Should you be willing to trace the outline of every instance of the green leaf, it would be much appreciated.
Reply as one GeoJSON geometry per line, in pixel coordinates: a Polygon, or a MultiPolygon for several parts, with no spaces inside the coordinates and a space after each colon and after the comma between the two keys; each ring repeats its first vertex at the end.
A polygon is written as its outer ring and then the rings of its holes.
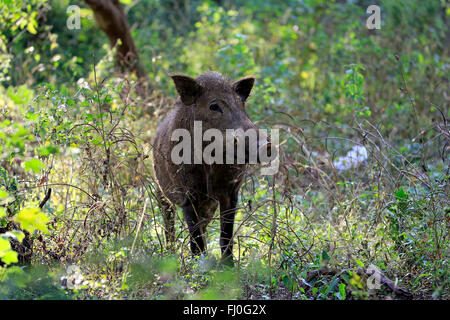
{"type": "Polygon", "coordinates": [[[1,255],[1,260],[5,263],[9,265],[9,264],[13,263],[17,263],[18,261],[18,256],[17,252],[11,250],[7,252],[2,256],[1,255]]]}
{"type": "Polygon", "coordinates": [[[0,237],[0,258],[4,263],[9,264],[18,262],[18,257],[17,252],[13,251],[11,247],[9,239],[5,237],[0,237]]]}
{"type": "Polygon", "coordinates": [[[14,221],[20,223],[21,227],[31,233],[33,233],[36,229],[45,233],[47,232],[47,224],[50,220],[45,214],[40,211],[40,208],[25,208],[20,211],[15,217],[14,215],[14,221]]]}
{"type": "Polygon", "coordinates": [[[406,200],[408,199],[408,195],[407,194],[404,190],[405,189],[401,188],[400,189],[395,191],[395,195],[397,200],[406,200]]]}
{"type": "Polygon", "coordinates": [[[25,170],[28,171],[32,171],[35,173],[39,173],[45,166],[40,160],[35,158],[36,159],[32,159],[25,162],[25,170]]]}
{"type": "Polygon", "coordinates": [[[59,151],[58,147],[50,145],[46,146],[43,146],[38,148],[38,153],[40,156],[47,157],[51,154],[58,154],[59,152],[59,151]]]}
{"type": "Polygon", "coordinates": [[[343,300],[345,300],[346,296],[346,285],[343,283],[342,282],[339,286],[340,299],[343,300]]]}
{"type": "Polygon", "coordinates": [[[362,283],[361,278],[357,273],[353,272],[352,273],[352,278],[350,280],[350,284],[354,285],[353,286],[358,288],[361,289],[363,288],[363,284],[362,283]]]}
{"type": "Polygon", "coordinates": [[[25,116],[27,120],[32,121],[37,121],[39,118],[39,113],[28,112],[25,116]]]}
{"type": "Polygon", "coordinates": [[[326,251],[323,250],[322,253],[322,261],[328,261],[330,258],[326,251]]]}
{"type": "Polygon", "coordinates": [[[339,280],[339,278],[335,277],[333,281],[331,283],[327,288],[325,292],[325,295],[327,295],[330,291],[331,293],[339,280]]]}
{"type": "Polygon", "coordinates": [[[364,268],[364,263],[358,259],[355,259],[355,262],[362,268],[364,268]]]}
{"type": "Polygon", "coordinates": [[[32,34],[37,34],[37,31],[35,27],[36,22],[37,21],[33,20],[31,21],[27,24],[27,28],[28,32],[30,32],[32,34]]]}
{"type": "Polygon", "coordinates": [[[0,219],[4,217],[6,217],[6,209],[4,207],[0,207],[0,219]]]}
{"type": "Polygon", "coordinates": [[[3,199],[7,198],[9,196],[8,192],[4,191],[5,190],[0,190],[0,200],[3,199]]]}

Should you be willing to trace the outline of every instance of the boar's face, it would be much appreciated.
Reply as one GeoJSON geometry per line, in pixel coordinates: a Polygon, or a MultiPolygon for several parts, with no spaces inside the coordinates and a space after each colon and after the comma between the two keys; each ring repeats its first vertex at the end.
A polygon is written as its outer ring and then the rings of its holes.
{"type": "Polygon", "coordinates": [[[209,73],[199,76],[197,80],[184,75],[173,75],[172,77],[183,104],[187,107],[192,106],[196,121],[202,121],[202,125],[204,130],[211,128],[222,130],[229,129],[236,129],[240,128],[245,130],[255,127],[247,115],[244,108],[244,104],[249,95],[254,83],[254,78],[250,77],[242,79],[231,84],[218,73],[209,73]]]}
{"type": "MultiPolygon", "coordinates": [[[[256,143],[253,143],[256,149],[263,147],[267,148],[270,144],[266,137],[260,139],[258,129],[250,119],[245,111],[244,104],[249,96],[255,80],[253,77],[246,77],[231,83],[218,73],[212,72],[200,76],[196,79],[183,75],[171,75],[182,102],[187,109],[186,112],[191,112],[190,107],[194,115],[195,121],[201,121],[203,131],[210,129],[218,129],[225,134],[226,129],[232,129],[236,131],[242,131],[253,130],[257,134],[256,143]]],[[[245,156],[248,161],[249,145],[249,139],[245,137],[245,156]]]]}

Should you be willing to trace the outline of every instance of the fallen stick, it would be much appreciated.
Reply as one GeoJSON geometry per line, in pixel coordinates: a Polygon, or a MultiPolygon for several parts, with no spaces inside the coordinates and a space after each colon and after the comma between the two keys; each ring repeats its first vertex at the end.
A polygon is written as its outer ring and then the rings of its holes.
{"type": "MultiPolygon", "coordinates": [[[[363,277],[370,276],[374,275],[374,272],[378,274],[381,285],[384,285],[389,288],[392,292],[398,296],[406,297],[407,298],[411,298],[412,294],[408,291],[398,286],[395,282],[391,280],[378,270],[379,269],[369,267],[364,269],[360,268],[353,270],[349,271],[354,272],[363,277]]],[[[311,271],[306,274],[305,281],[307,282],[311,279],[320,275],[338,275],[349,270],[343,270],[331,269],[327,267],[323,267],[323,268],[316,270],[311,271]]]]}

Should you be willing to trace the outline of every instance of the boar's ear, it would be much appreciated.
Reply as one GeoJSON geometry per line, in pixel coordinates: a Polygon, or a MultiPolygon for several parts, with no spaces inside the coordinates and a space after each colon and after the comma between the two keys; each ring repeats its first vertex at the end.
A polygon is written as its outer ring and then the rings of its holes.
{"type": "Polygon", "coordinates": [[[182,102],[186,105],[192,105],[200,95],[202,92],[202,88],[200,84],[198,84],[196,80],[192,78],[185,75],[175,74],[170,76],[173,79],[176,89],[180,96],[182,102]]]}
{"type": "Polygon", "coordinates": [[[245,102],[250,94],[252,88],[254,84],[255,78],[253,77],[246,77],[244,78],[239,80],[233,83],[233,88],[235,92],[236,92],[243,102],[245,102]]]}

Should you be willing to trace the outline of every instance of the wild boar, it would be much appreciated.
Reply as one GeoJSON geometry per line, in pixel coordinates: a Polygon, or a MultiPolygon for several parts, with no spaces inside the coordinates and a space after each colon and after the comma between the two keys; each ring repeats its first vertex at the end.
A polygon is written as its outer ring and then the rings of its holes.
{"type": "MultiPolygon", "coordinates": [[[[233,227],[238,201],[238,194],[249,163],[250,147],[256,146],[256,150],[264,150],[270,156],[271,145],[268,138],[257,134],[256,141],[245,140],[245,161],[218,161],[211,163],[203,159],[195,159],[195,142],[190,144],[188,149],[182,150],[182,156],[191,161],[180,163],[173,159],[175,147],[179,143],[174,137],[174,133],[178,130],[195,136],[196,125],[200,123],[200,136],[210,129],[215,129],[224,134],[228,129],[260,132],[247,115],[244,105],[251,92],[255,79],[248,76],[233,83],[217,72],[211,72],[199,76],[195,79],[185,75],[176,74],[171,76],[179,96],[175,103],[175,107],[158,126],[153,145],[154,170],[160,199],[164,206],[164,217],[166,232],[166,240],[169,244],[174,241],[175,205],[181,206],[190,235],[190,246],[193,254],[198,255],[206,250],[206,228],[212,219],[217,208],[220,203],[220,245],[223,261],[232,263],[233,227]]],[[[202,140],[200,154],[207,144],[202,140]]],[[[233,153],[231,159],[238,160],[233,153]]],[[[239,139],[234,138],[234,145],[239,139]]]]}

